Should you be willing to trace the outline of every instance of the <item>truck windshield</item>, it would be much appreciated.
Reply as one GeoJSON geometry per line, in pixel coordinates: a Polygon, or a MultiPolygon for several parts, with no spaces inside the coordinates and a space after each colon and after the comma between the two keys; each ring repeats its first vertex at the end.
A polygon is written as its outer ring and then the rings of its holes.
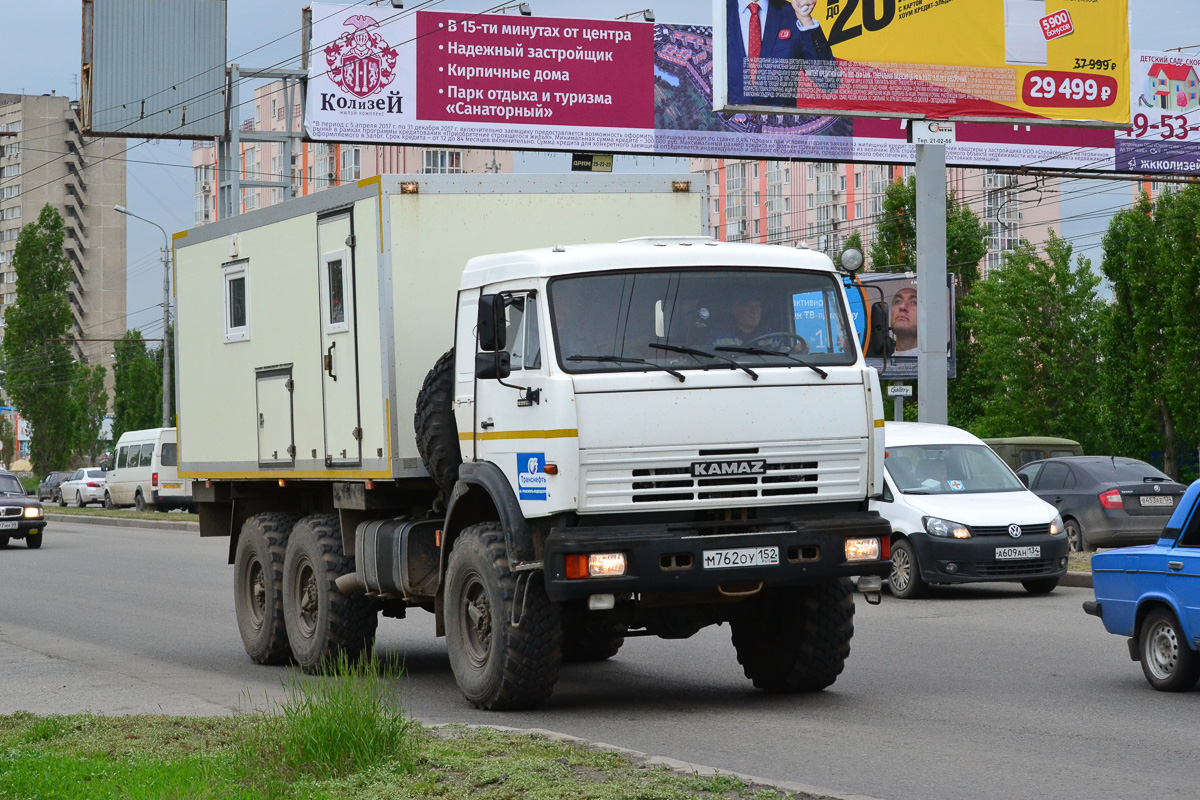
{"type": "Polygon", "coordinates": [[[886,470],[899,491],[906,494],[926,494],[933,495],[1023,491],[1024,487],[1012,472],[990,448],[984,445],[953,444],[888,447],[885,463],[886,470]]]}
{"type": "Polygon", "coordinates": [[[834,276],[828,273],[732,267],[611,272],[556,278],[548,285],[558,363],[568,373],[647,371],[647,363],[676,370],[833,366],[856,363],[855,341],[845,318],[842,289],[834,276]]]}

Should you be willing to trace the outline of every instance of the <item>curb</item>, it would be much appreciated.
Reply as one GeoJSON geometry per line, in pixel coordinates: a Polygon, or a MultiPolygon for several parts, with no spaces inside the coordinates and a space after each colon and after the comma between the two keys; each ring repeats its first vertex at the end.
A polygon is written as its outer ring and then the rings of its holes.
{"type": "Polygon", "coordinates": [[[444,732],[452,732],[454,728],[489,729],[506,733],[540,735],[550,740],[578,746],[597,751],[618,753],[646,766],[663,766],[681,775],[704,777],[724,776],[737,778],[749,786],[776,790],[790,795],[799,800],[878,800],[864,795],[843,793],[799,783],[777,781],[659,756],[653,756],[642,752],[604,743],[594,742],[567,734],[538,728],[526,729],[494,725],[468,724],[454,723],[427,726],[440,735],[444,732]]]}
{"type": "Polygon", "coordinates": [[[1060,585],[1070,587],[1093,588],[1093,579],[1092,572],[1077,572],[1068,571],[1060,580],[1060,585]]]}
{"type": "Polygon", "coordinates": [[[120,527],[165,530],[184,532],[199,532],[199,522],[183,521],[179,522],[107,517],[92,517],[81,515],[76,515],[45,513],[45,519],[49,522],[61,522],[120,527]]]}

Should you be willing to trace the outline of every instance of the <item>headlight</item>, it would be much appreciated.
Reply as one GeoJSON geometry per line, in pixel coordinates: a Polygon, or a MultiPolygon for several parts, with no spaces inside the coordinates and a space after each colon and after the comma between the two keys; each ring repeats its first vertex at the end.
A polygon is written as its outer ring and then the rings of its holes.
{"type": "Polygon", "coordinates": [[[27,518],[40,518],[43,514],[42,508],[38,507],[27,507],[24,511],[24,516],[27,518]]]}
{"type": "Polygon", "coordinates": [[[1056,515],[1056,516],[1050,525],[1050,534],[1055,535],[1063,533],[1065,529],[1064,523],[1060,515],[1056,515]]]}
{"type": "Polygon", "coordinates": [[[935,517],[924,517],[923,523],[927,532],[932,535],[940,537],[962,539],[970,538],[971,534],[967,526],[958,523],[935,517]]]}

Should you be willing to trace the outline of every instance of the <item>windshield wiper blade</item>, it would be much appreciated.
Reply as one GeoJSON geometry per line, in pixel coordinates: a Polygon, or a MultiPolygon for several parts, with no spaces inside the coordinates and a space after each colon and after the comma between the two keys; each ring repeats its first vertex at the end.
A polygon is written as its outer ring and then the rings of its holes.
{"type": "Polygon", "coordinates": [[[682,382],[686,381],[686,376],[680,372],[644,359],[622,357],[613,355],[577,355],[567,357],[568,361],[578,362],[585,361],[620,364],[638,364],[664,371],[677,378],[682,382]]]}
{"type": "Polygon", "coordinates": [[[690,355],[694,357],[703,357],[717,360],[725,362],[731,365],[731,367],[739,369],[751,376],[753,380],[758,380],[758,374],[748,367],[731,358],[725,357],[706,351],[687,347],[656,343],[648,343],[650,348],[690,355]]]}
{"type": "Polygon", "coordinates": [[[789,354],[762,348],[738,346],[720,346],[713,348],[718,351],[723,351],[743,353],[764,356],[781,356],[810,369],[817,373],[823,379],[827,379],[828,373],[822,369],[810,363],[789,354]]]}

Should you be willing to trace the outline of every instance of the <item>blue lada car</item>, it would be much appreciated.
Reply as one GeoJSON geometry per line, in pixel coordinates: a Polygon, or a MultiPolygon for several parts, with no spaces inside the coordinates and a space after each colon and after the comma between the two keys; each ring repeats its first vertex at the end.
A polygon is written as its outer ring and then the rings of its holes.
{"type": "Polygon", "coordinates": [[[1100,617],[1109,632],[1127,637],[1131,659],[1140,662],[1148,682],[1159,691],[1186,691],[1194,687],[1200,677],[1200,512],[1200,480],[1188,488],[1156,544],[1121,548],[1099,553],[1092,558],[1095,600],[1083,603],[1085,612],[1100,617]]]}

